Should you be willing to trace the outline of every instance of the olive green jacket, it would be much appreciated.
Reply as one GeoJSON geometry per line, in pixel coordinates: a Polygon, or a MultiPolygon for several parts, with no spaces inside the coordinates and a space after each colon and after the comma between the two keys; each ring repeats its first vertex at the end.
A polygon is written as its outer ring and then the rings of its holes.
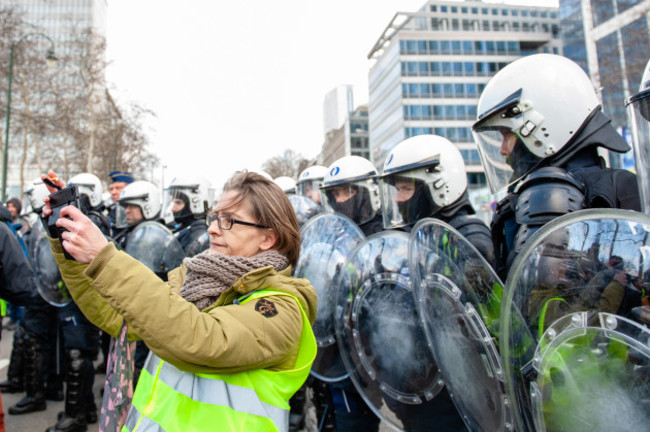
{"type": "Polygon", "coordinates": [[[145,266],[110,243],[88,265],[65,259],[58,240],[49,240],[65,283],[74,300],[89,320],[114,337],[119,334],[123,321],[128,323],[129,340],[142,339],[156,355],[183,370],[195,373],[232,373],[261,368],[276,370],[290,369],[294,366],[301,334],[302,317],[298,305],[291,297],[278,295],[240,305],[235,301],[247,293],[264,288],[285,292],[297,297],[313,325],[317,304],[316,293],[308,280],[291,277],[291,267],[277,273],[271,266],[255,270],[236,280],[232,287],[222,294],[214,304],[202,311],[179,295],[186,272],[184,265],[168,273],[169,281],[164,282],[145,266]]]}

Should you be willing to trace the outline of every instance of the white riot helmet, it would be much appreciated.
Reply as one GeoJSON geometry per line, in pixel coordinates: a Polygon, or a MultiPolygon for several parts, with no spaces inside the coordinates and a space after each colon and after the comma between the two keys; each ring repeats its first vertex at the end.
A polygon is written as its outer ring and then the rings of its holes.
{"type": "Polygon", "coordinates": [[[315,202],[320,204],[320,191],[324,178],[327,173],[327,167],[315,165],[305,169],[300,173],[296,187],[297,194],[309,198],[315,202]]]}
{"type": "Polygon", "coordinates": [[[441,209],[457,201],[467,189],[467,178],[464,161],[457,147],[447,139],[436,135],[420,135],[405,140],[392,149],[385,161],[381,178],[384,228],[388,229],[414,224],[420,219],[433,216],[441,209]]]}
{"type": "MultiPolygon", "coordinates": [[[[46,197],[50,195],[50,193],[46,185],[42,181],[40,177],[38,177],[31,182],[25,189],[24,194],[27,202],[32,209],[32,210],[37,212],[40,211],[45,204],[43,200],[46,197]]],[[[23,205],[24,208],[28,206],[23,205]]]]}
{"type": "Polygon", "coordinates": [[[129,184],[122,190],[116,210],[116,227],[121,228],[129,226],[124,210],[126,206],[130,204],[139,206],[142,212],[143,220],[154,220],[158,218],[161,210],[161,197],[160,190],[153,184],[147,181],[136,181],[129,184]]]}
{"type": "Polygon", "coordinates": [[[279,176],[272,181],[279,186],[287,195],[295,194],[296,190],[296,181],[291,178],[287,176],[279,176]]]}
{"type": "Polygon", "coordinates": [[[73,184],[77,186],[79,191],[80,196],[83,201],[87,200],[85,206],[89,206],[88,210],[95,209],[103,204],[102,193],[103,195],[103,188],[100,179],[92,173],[80,173],[69,179],[68,184],[72,185],[73,184]]]}
{"type": "Polygon", "coordinates": [[[321,196],[323,205],[330,211],[338,212],[348,217],[358,224],[363,224],[373,219],[381,209],[381,202],[377,177],[378,173],[373,164],[367,159],[357,156],[346,156],[337,160],[329,166],[321,188],[322,192],[321,196]]]}
{"type": "Polygon", "coordinates": [[[650,180],[648,170],[650,164],[650,60],[646,66],[641,81],[639,92],[627,99],[626,103],[628,110],[629,117],[632,123],[631,127],[634,149],[637,179],[639,184],[642,211],[647,214],[650,212],[650,180]]]}
{"type": "Polygon", "coordinates": [[[557,153],[572,139],[599,106],[599,100],[589,77],[576,63],[562,56],[550,54],[535,54],[518,59],[501,70],[489,81],[481,95],[478,105],[478,119],[472,127],[475,139],[480,151],[488,182],[493,193],[517,181],[540,161],[557,153]],[[526,148],[515,148],[510,157],[500,153],[504,136],[501,132],[512,133],[526,148]],[[517,151],[529,153],[527,158],[513,157],[517,151]]]}
{"type": "Polygon", "coordinates": [[[211,203],[211,197],[212,191],[211,184],[208,180],[201,177],[192,176],[186,177],[177,177],[172,180],[165,192],[163,208],[165,209],[165,213],[169,213],[173,214],[174,220],[179,223],[196,218],[203,219],[211,203]]]}

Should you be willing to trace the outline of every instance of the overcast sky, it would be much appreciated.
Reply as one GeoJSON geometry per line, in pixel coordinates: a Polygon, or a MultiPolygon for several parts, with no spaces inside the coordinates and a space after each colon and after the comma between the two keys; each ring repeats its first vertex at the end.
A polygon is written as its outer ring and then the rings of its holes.
{"type": "MultiPolygon", "coordinates": [[[[354,86],[355,106],[368,102],[367,77],[370,64],[367,54],[397,11],[415,12],[425,0],[259,0],[237,1],[189,0],[183,2],[167,0],[108,0],[107,58],[110,63],[107,77],[115,98],[122,102],[135,101],[157,113],[146,125],[152,148],[165,166],[165,185],[175,176],[195,174],[204,176],[216,184],[221,184],[235,169],[257,169],[264,161],[290,148],[310,159],[319,153],[323,142],[323,102],[325,94],[338,85],[349,84],[354,86]]],[[[519,0],[519,4],[557,6],[557,0],[519,0]]],[[[163,170],[159,167],[153,175],[158,183],[163,170]]]]}

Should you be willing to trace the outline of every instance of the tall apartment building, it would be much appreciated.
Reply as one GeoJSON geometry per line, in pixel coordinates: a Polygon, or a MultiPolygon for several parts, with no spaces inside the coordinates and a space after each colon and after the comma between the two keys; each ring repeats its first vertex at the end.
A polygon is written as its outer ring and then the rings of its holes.
{"type": "Polygon", "coordinates": [[[373,62],[369,74],[369,136],[372,161],[380,168],[388,152],[403,139],[422,134],[434,134],[446,137],[458,146],[466,163],[470,188],[483,187],[486,183],[477,148],[473,140],[470,128],[477,117],[477,103],[482,90],[492,75],[509,63],[525,55],[544,52],[562,54],[562,48],[559,36],[559,20],[557,8],[518,6],[471,1],[459,2],[429,0],[418,12],[396,14],[377,41],[367,57],[373,62]]]}
{"type": "MultiPolygon", "coordinates": [[[[559,5],[564,55],[580,64],[589,74],[595,87],[601,90],[601,96],[604,110],[612,119],[612,124],[623,131],[630,126],[624,103],[625,99],[638,91],[644,68],[650,57],[650,0],[560,0],[559,5]]],[[[611,160],[613,166],[617,166],[617,157],[611,160]]]]}

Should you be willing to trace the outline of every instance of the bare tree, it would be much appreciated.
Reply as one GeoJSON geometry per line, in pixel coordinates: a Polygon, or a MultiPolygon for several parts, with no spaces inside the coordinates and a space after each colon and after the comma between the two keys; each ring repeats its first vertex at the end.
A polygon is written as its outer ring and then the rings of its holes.
{"type": "MultiPolygon", "coordinates": [[[[54,47],[58,60],[55,70],[49,72],[45,66],[45,53],[49,47],[47,38],[31,35],[45,31],[23,23],[22,18],[10,9],[1,9],[0,14],[0,77],[7,77],[10,46],[21,40],[16,46],[12,91],[10,145],[13,166],[20,166],[21,185],[25,184],[26,167],[37,168],[39,173],[50,167],[57,169],[66,178],[83,171],[92,172],[101,178],[107,178],[109,172],[115,169],[127,170],[141,176],[159,164],[159,160],[148,148],[149,141],[143,126],[147,118],[155,113],[134,102],[120,107],[111,97],[104,78],[107,65],[104,56],[105,40],[86,28],[75,28],[54,47]],[[30,34],[28,38],[20,39],[24,34],[30,34]]],[[[6,80],[0,80],[0,97],[6,101],[6,80]]],[[[4,114],[5,104],[0,104],[0,114],[4,114]]]]}
{"type": "Polygon", "coordinates": [[[274,178],[281,176],[286,176],[296,179],[300,172],[309,166],[309,160],[305,159],[302,155],[290,149],[286,149],[281,155],[273,157],[262,164],[262,169],[274,178]]]}

